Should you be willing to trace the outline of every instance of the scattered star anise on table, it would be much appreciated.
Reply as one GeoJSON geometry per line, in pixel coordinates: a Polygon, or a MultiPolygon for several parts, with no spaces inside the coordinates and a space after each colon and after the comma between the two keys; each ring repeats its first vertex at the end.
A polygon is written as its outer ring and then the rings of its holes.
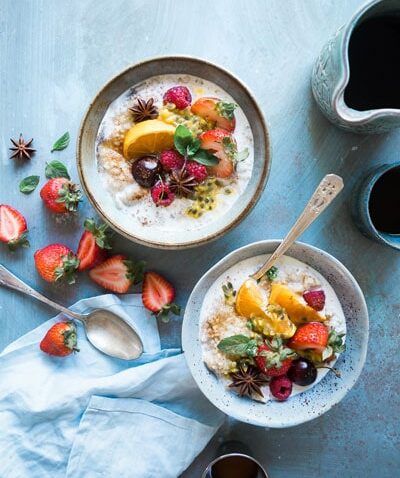
{"type": "Polygon", "coordinates": [[[267,384],[268,380],[266,376],[261,373],[256,367],[249,365],[248,366],[241,364],[238,371],[230,375],[232,382],[229,386],[231,388],[235,388],[240,396],[247,396],[251,398],[255,394],[256,394],[262,397],[264,396],[262,392],[261,387],[267,384]]]}
{"type": "Polygon", "coordinates": [[[22,132],[17,140],[13,140],[15,139],[10,138],[10,140],[15,147],[8,148],[13,152],[9,159],[15,158],[22,159],[24,158],[31,159],[32,155],[37,151],[29,146],[33,143],[33,138],[26,142],[23,138],[22,132]]]}
{"type": "Polygon", "coordinates": [[[171,171],[169,183],[171,191],[178,196],[182,197],[186,197],[192,195],[194,187],[198,184],[194,177],[187,173],[187,171],[183,168],[171,171]]]}
{"type": "Polygon", "coordinates": [[[155,99],[151,98],[147,101],[139,97],[138,97],[132,107],[128,108],[132,113],[135,122],[141,122],[150,119],[154,119],[158,117],[158,108],[154,104],[154,100],[155,99]]]}

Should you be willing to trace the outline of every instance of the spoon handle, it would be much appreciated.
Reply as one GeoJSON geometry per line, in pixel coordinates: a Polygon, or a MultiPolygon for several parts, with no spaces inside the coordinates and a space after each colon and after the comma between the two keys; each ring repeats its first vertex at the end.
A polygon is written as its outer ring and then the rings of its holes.
{"type": "Polygon", "coordinates": [[[7,269],[0,263],[0,285],[8,287],[18,291],[35,298],[40,301],[61,312],[68,316],[72,317],[79,320],[83,320],[84,317],[80,314],[73,312],[67,308],[52,301],[30,287],[18,278],[7,269]]]}
{"type": "Polygon", "coordinates": [[[327,174],[320,183],[313,194],[302,213],[285,238],[263,266],[254,274],[251,277],[258,281],[271,267],[290,247],[293,243],[326,208],[333,200],[343,188],[344,184],[342,178],[334,174],[327,174]]]}

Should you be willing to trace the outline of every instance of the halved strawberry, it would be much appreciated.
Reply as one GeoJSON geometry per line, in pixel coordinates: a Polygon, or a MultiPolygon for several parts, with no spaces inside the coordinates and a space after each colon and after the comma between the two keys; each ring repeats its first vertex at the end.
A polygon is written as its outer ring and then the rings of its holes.
{"type": "Polygon", "coordinates": [[[126,293],[133,284],[137,284],[142,280],[144,264],[143,262],[135,262],[128,260],[124,255],[114,255],[109,258],[89,271],[89,275],[92,280],[104,288],[112,291],[116,293],[126,293]]]}
{"type": "Polygon", "coordinates": [[[229,103],[213,97],[202,97],[192,104],[191,108],[191,112],[203,118],[207,121],[215,123],[217,128],[221,128],[230,132],[234,131],[235,127],[235,122],[234,110],[237,105],[233,103],[229,103]]]}
{"type": "Polygon", "coordinates": [[[7,243],[10,250],[14,250],[18,247],[29,247],[29,242],[26,236],[28,231],[26,221],[23,215],[13,207],[8,205],[2,204],[0,207],[0,241],[7,243]]]}
{"type": "Polygon", "coordinates": [[[277,337],[266,343],[260,345],[257,350],[257,354],[255,357],[255,361],[258,367],[265,375],[270,377],[284,375],[286,374],[290,367],[293,359],[296,355],[291,349],[282,345],[282,340],[277,337]]]}
{"type": "Polygon", "coordinates": [[[106,224],[96,225],[94,219],[85,219],[84,224],[85,230],[80,240],[78,248],[77,255],[80,261],[79,269],[80,271],[88,269],[103,261],[107,258],[107,249],[111,249],[111,246],[109,242],[110,236],[109,229],[106,224]]]}
{"type": "Polygon", "coordinates": [[[169,312],[171,312],[176,315],[180,315],[181,307],[173,302],[175,295],[175,289],[166,279],[156,272],[146,272],[144,276],[142,291],[142,301],[144,306],[158,317],[160,317],[163,321],[167,321],[169,312]]]}
{"type": "Polygon", "coordinates": [[[327,346],[328,342],[329,329],[323,324],[319,322],[310,322],[310,323],[300,326],[296,331],[292,338],[288,341],[287,345],[291,348],[295,350],[304,350],[308,349],[316,351],[322,353],[327,346]]]}
{"type": "Polygon", "coordinates": [[[215,129],[204,132],[200,135],[201,147],[202,148],[211,152],[219,159],[219,163],[216,165],[208,168],[210,174],[220,178],[229,178],[234,172],[235,167],[234,158],[234,154],[236,150],[236,144],[234,139],[227,130],[219,129],[215,129]]]}

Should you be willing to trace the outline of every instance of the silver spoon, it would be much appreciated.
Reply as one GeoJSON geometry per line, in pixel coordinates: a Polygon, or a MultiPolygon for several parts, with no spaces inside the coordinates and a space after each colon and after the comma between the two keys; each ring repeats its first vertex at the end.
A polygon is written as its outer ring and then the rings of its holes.
{"type": "Polygon", "coordinates": [[[132,360],[138,358],[143,352],[143,345],[141,340],[137,333],[124,319],[110,311],[105,309],[96,309],[87,314],[81,314],[74,312],[67,308],[58,304],[47,298],[30,287],[10,272],[4,266],[0,264],[0,284],[18,291],[35,298],[66,315],[82,322],[88,339],[92,345],[102,352],[113,357],[126,360],[132,360]]]}
{"type": "Polygon", "coordinates": [[[260,279],[289,248],[295,241],[314,221],[320,215],[339,193],[344,187],[343,178],[334,174],[327,174],[322,180],[318,186],[296,222],[275,251],[268,259],[264,265],[255,273],[250,277],[256,280],[260,279]]]}

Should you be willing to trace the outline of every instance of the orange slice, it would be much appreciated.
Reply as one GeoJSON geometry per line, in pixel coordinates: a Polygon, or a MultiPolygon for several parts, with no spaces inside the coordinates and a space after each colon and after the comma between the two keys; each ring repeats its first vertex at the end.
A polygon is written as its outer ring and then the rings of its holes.
{"type": "Polygon", "coordinates": [[[123,154],[126,159],[134,159],[144,155],[157,153],[167,149],[172,149],[174,142],[175,127],[158,120],[148,120],[136,124],[129,129],[125,135],[123,147],[123,154]]]}

